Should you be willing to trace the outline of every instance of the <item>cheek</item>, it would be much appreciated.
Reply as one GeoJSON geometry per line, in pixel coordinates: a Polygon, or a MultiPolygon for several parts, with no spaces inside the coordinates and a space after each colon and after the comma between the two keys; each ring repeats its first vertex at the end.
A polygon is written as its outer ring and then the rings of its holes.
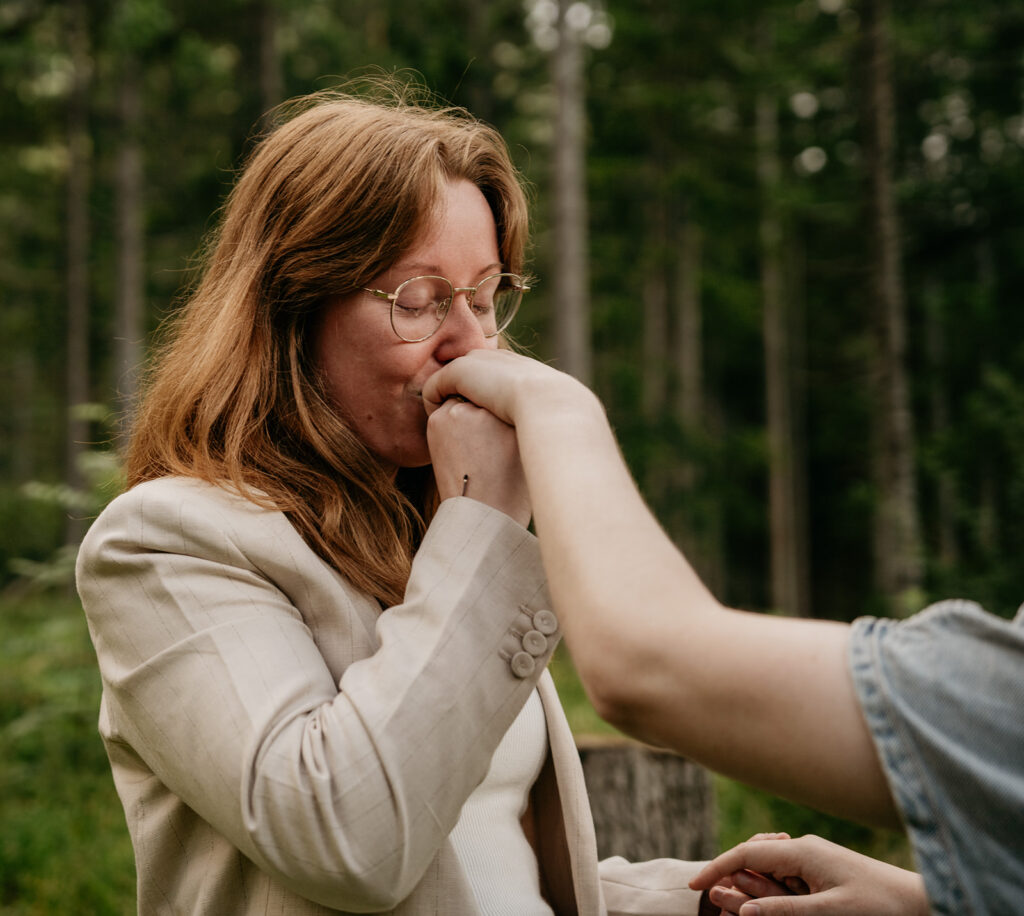
{"type": "Polygon", "coordinates": [[[336,400],[350,418],[364,422],[386,423],[390,420],[408,418],[422,411],[422,403],[414,396],[422,386],[417,382],[423,365],[421,360],[410,360],[392,353],[392,358],[364,361],[352,366],[343,375],[339,375],[335,393],[336,400]]]}
{"type": "Polygon", "coordinates": [[[335,350],[326,363],[327,380],[336,399],[347,404],[372,401],[376,403],[385,402],[389,397],[393,397],[415,370],[415,365],[409,365],[408,355],[397,352],[389,348],[383,348],[373,342],[352,342],[335,350]]]}
{"type": "Polygon", "coordinates": [[[334,359],[325,366],[326,382],[331,398],[344,414],[350,414],[353,406],[358,402],[357,393],[361,390],[365,391],[366,387],[361,380],[360,367],[342,359],[334,359]]]}
{"type": "Polygon", "coordinates": [[[385,314],[374,308],[364,308],[360,301],[342,300],[335,304],[324,320],[316,345],[318,359],[328,391],[337,404],[354,415],[367,412],[365,406],[371,403],[379,404],[393,394],[409,371],[407,364],[414,354],[405,353],[393,345],[394,336],[385,314]]]}

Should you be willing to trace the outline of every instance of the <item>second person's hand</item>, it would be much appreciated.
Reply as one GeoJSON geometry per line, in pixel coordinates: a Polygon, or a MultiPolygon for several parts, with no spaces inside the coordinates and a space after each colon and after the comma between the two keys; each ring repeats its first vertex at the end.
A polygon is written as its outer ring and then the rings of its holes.
{"type": "MultiPolygon", "coordinates": [[[[929,906],[922,879],[915,873],[870,858],[815,836],[805,836],[794,840],[757,840],[745,842],[722,854],[703,868],[690,883],[693,889],[709,889],[727,877],[738,891],[758,897],[757,902],[744,902],[738,909],[739,916],[794,916],[798,914],[818,914],[822,916],[927,916],[929,906]],[[763,891],[759,876],[767,876],[788,886],[793,879],[800,879],[806,887],[799,896],[759,896],[763,891]]],[[[731,901],[731,895],[716,895],[721,900],[731,901]]]]}
{"type": "Polygon", "coordinates": [[[595,396],[576,379],[537,360],[511,351],[478,349],[459,357],[435,373],[426,383],[423,390],[424,405],[428,414],[433,414],[449,397],[458,396],[486,409],[507,424],[515,426],[521,422],[528,410],[533,414],[543,413],[549,416],[563,406],[578,410],[580,403],[591,403],[599,408],[595,396]]]}

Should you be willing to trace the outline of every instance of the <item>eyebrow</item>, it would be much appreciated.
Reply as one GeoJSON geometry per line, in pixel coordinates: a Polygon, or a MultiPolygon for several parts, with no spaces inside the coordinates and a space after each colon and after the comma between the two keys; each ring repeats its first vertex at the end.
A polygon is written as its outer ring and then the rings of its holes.
{"type": "MultiPolygon", "coordinates": [[[[415,262],[411,263],[406,263],[400,262],[391,268],[391,272],[401,271],[399,272],[411,271],[415,272],[409,276],[420,275],[433,275],[442,276],[440,267],[436,264],[415,262]]],[[[500,271],[504,268],[501,262],[493,262],[477,272],[477,276],[484,276],[494,269],[500,271]]]]}

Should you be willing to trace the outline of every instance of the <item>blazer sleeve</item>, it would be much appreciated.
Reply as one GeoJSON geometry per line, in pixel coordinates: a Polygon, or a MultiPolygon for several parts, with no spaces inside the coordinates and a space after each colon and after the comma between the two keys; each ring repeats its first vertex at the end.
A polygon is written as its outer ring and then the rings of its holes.
{"type": "MultiPolygon", "coordinates": [[[[690,889],[687,882],[707,863],[701,862],[690,862],[668,858],[632,863],[617,855],[599,862],[599,874],[608,916],[696,916],[700,913],[701,893],[690,889]]],[[[711,908],[717,914],[717,908],[711,908]]]]}
{"type": "MultiPolygon", "coordinates": [[[[332,908],[357,911],[390,910],[415,887],[457,821],[462,804],[486,773],[493,751],[528,697],[553,650],[557,632],[529,666],[509,664],[522,654],[522,627],[549,604],[535,538],[501,513],[466,498],[444,501],[416,556],[404,603],[382,612],[377,625],[378,651],[349,665],[336,684],[296,605],[264,570],[301,540],[283,517],[222,494],[216,499],[143,484],[116,500],[93,525],[79,554],[78,580],[101,670],[112,739],[130,745],[164,784],[254,862],[292,891],[332,908]]],[[[336,594],[338,628],[354,627],[349,591],[341,582],[336,594]]]]}

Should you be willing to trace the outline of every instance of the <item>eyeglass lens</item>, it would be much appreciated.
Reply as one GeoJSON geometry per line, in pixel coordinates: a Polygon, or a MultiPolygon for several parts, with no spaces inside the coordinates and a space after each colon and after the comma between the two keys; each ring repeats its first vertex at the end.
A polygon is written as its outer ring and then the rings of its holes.
{"type": "MultiPolygon", "coordinates": [[[[398,288],[392,308],[392,324],[398,336],[407,341],[418,341],[431,336],[445,318],[454,298],[454,291],[449,281],[440,277],[418,277],[405,282],[398,288]]],[[[513,275],[495,275],[484,280],[471,295],[471,308],[485,335],[491,337],[504,330],[513,318],[522,296],[521,281],[513,275]]]]}

